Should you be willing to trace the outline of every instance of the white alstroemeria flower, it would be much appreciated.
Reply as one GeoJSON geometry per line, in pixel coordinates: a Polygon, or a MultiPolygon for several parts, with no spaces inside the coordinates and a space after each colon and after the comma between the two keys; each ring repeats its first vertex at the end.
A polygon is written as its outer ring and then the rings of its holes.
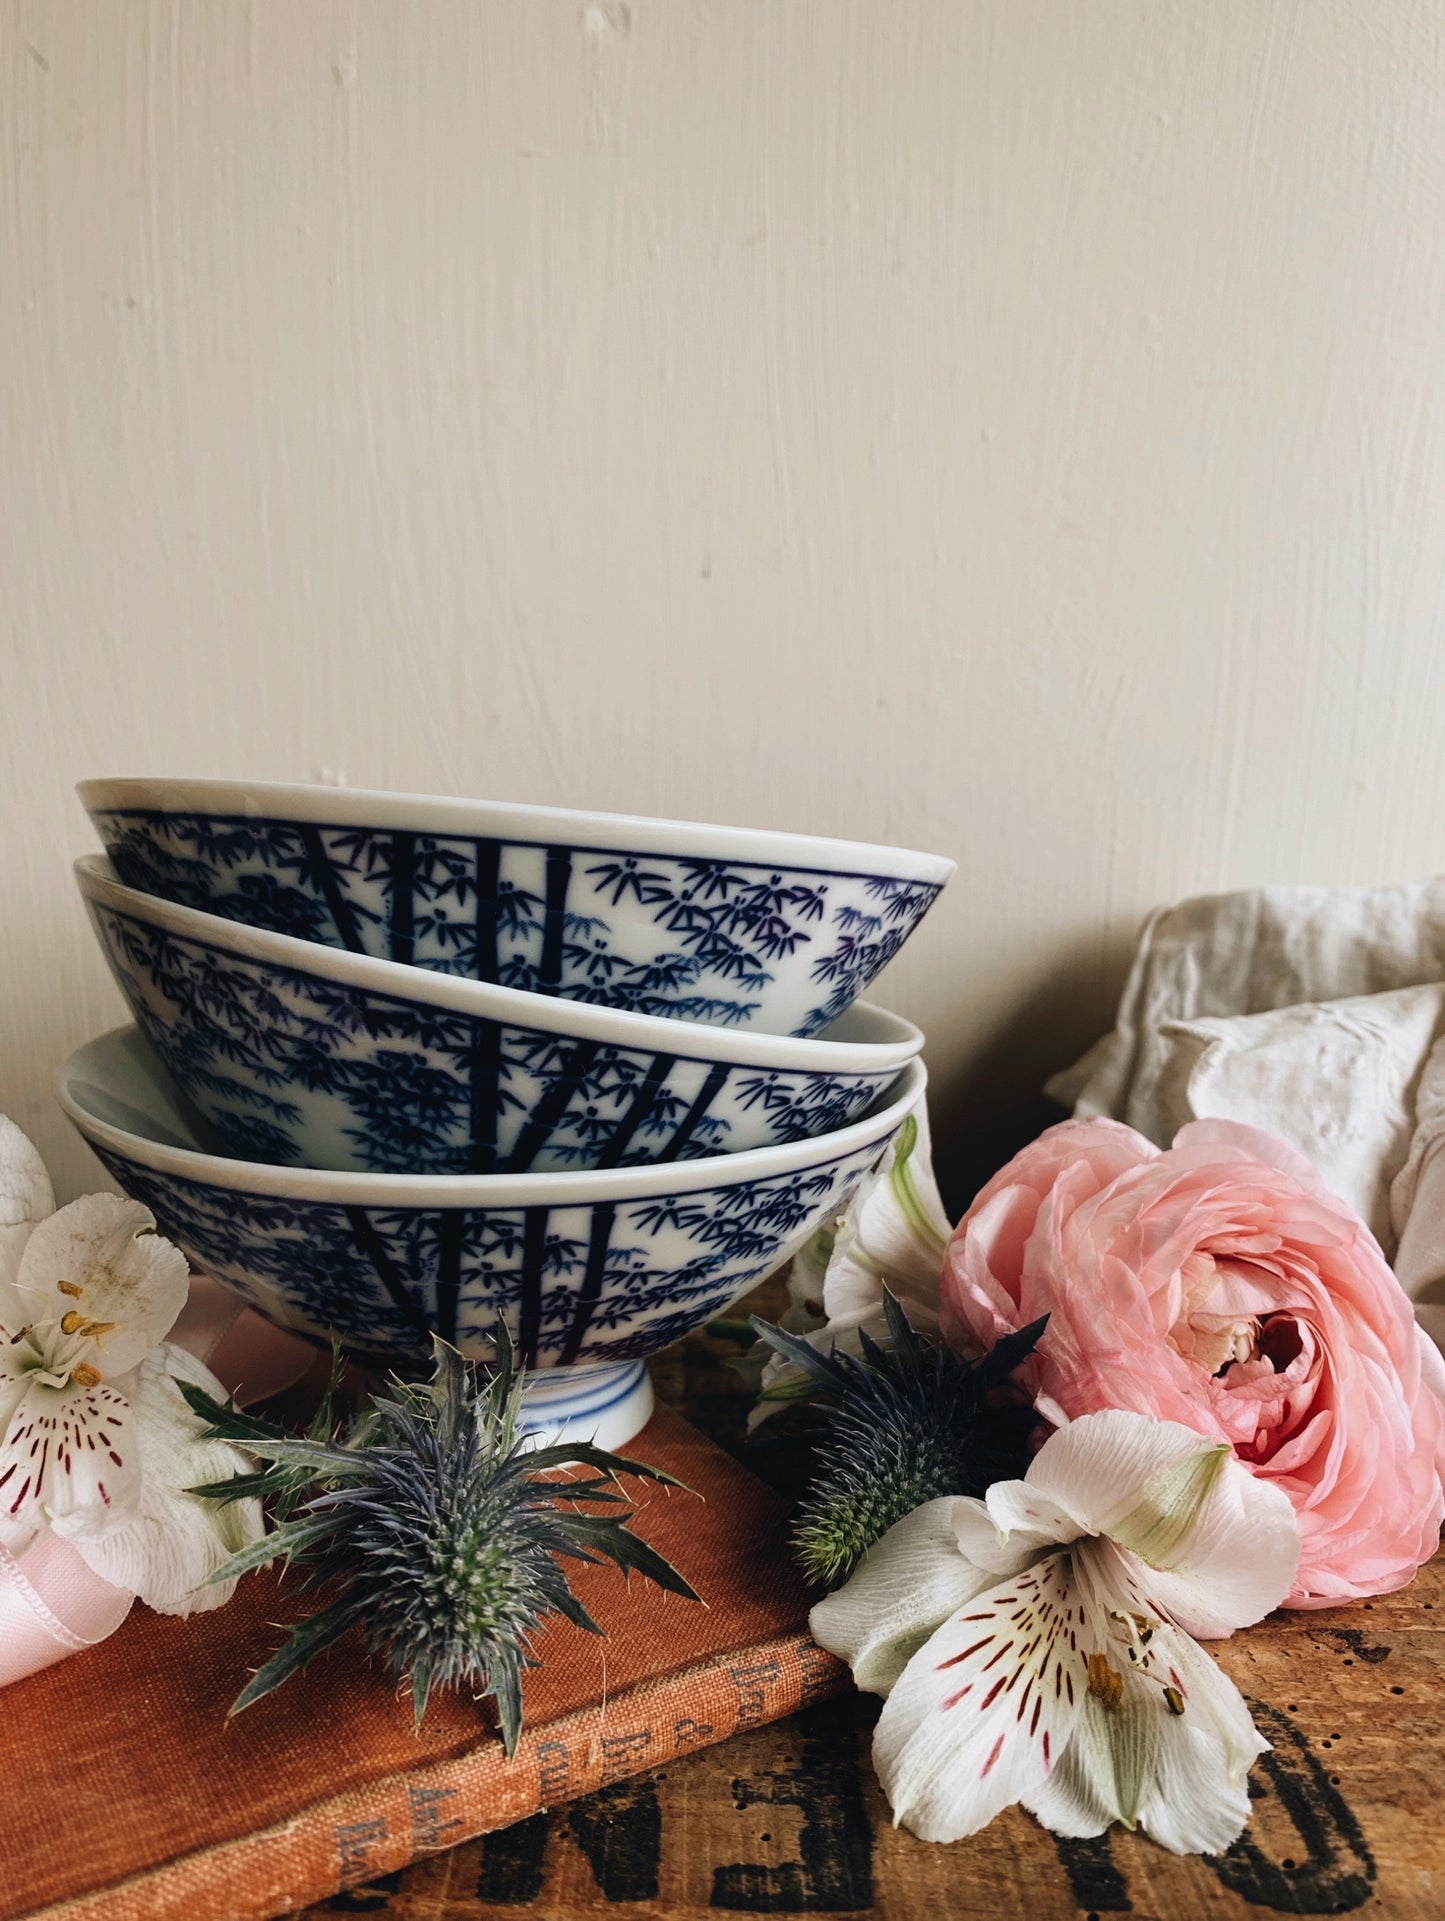
{"type": "Polygon", "coordinates": [[[93,1194],[71,1203],[32,1228],[12,1277],[0,1276],[0,1543],[18,1556],[47,1523],[73,1536],[98,1535],[126,1524],[137,1509],[141,1470],[129,1401],[115,1383],[135,1369],[168,1331],[185,1300],[190,1275],[183,1254],[154,1233],[155,1221],[141,1205],[110,1194],[93,1194]]]}
{"type": "MultiPolygon", "coordinates": [[[[885,1285],[901,1303],[913,1328],[927,1333],[937,1329],[943,1256],[952,1231],[939,1194],[933,1168],[926,1101],[918,1101],[876,1167],[860,1183],[842,1216],[818,1231],[793,1260],[788,1283],[792,1305],[781,1323],[825,1353],[833,1348],[858,1355],[860,1329],[876,1339],[886,1338],[883,1292],[885,1285]]],[[[763,1398],[753,1410],[750,1425],[772,1413],[806,1386],[801,1372],[775,1354],[762,1371],[763,1398]]]]}
{"type": "Polygon", "coordinates": [[[98,1574],[168,1613],[218,1605],[224,1593],[193,1593],[230,1554],[263,1531],[260,1509],[254,1501],[223,1508],[184,1493],[186,1487],[248,1469],[248,1458],[226,1444],[202,1441],[203,1425],[183,1402],[174,1380],[190,1379],[224,1400],[222,1385],[194,1357],[163,1341],[186,1301],[190,1271],[180,1250],[156,1234],[154,1219],[143,1206],[112,1194],[90,1194],[53,1213],[49,1180],[30,1141],[0,1116],[0,1544],[18,1559],[45,1528],[65,1537],[98,1574]]]}
{"type": "Polygon", "coordinates": [[[72,1539],[73,1545],[95,1572],[116,1586],[133,1591],[155,1611],[176,1614],[206,1611],[225,1605],[235,1591],[236,1580],[207,1585],[223,1563],[266,1532],[261,1502],[249,1498],[223,1506],[191,1495],[187,1489],[224,1480],[255,1467],[252,1460],[228,1442],[205,1438],[203,1426],[185,1403],[176,1382],[186,1380],[224,1403],[225,1391],[206,1366],[181,1347],[167,1343],[155,1349],[126,1384],[135,1421],[141,1473],[138,1511],[128,1526],[97,1537],[72,1539]]]}
{"type": "Polygon", "coordinates": [[[887,1697],[873,1741],[875,1765],[898,1821],[928,1840],[953,1840],[977,1831],[1008,1805],[1019,1801],[1056,1833],[1077,1838],[1097,1837],[1114,1821],[1141,1827],[1173,1852],[1218,1852],[1233,1842],[1248,1818],[1247,1770],[1266,1748],[1237,1690],[1190,1636],[1218,1637],[1263,1618],[1291,1589],[1300,1553],[1294,1510],[1281,1490],[1248,1474],[1231,1453],[1181,1425],[1115,1409],[1081,1417],[1048,1438],[1022,1481],[997,1483],[984,1499],[933,1500],[897,1524],[874,1546],[845,1586],[812,1609],[811,1628],[819,1643],[849,1661],[859,1686],[887,1697]]]}

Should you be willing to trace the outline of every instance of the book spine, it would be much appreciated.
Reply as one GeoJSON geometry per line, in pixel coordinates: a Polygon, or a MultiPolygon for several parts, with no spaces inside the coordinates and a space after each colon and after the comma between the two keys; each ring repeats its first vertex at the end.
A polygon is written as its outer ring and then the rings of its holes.
{"type": "Polygon", "coordinates": [[[734,1651],[727,1656],[637,1685],[616,1697],[524,1733],[512,1761],[494,1736],[464,1756],[426,1764],[326,1799],[271,1828],[193,1853],[111,1887],[33,1911],[29,1921],[196,1921],[197,1916],[225,1914],[229,1921],[268,1921],[488,1832],[831,1697],[847,1684],[848,1669],[799,1629],[734,1651]]]}

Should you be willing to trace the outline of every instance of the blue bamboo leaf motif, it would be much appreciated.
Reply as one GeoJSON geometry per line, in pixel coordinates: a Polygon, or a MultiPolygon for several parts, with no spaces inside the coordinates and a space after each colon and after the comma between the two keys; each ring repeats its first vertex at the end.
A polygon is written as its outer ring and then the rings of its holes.
{"type": "Polygon", "coordinates": [[[124,1190],[152,1209],[162,1232],[182,1246],[196,1265],[225,1279],[263,1312],[281,1313],[318,1333],[335,1330],[359,1352],[415,1356],[424,1351],[426,1327],[446,1324],[473,1352],[485,1348],[494,1311],[504,1309],[544,1363],[614,1361],[654,1352],[700,1323],[764,1273],[788,1239],[839,1208],[878,1149],[877,1145],[799,1173],[618,1206],[486,1209],[343,1208],[332,1204],[246,1194],[151,1171],[105,1149],[101,1156],[124,1190]]]}
{"type": "Polygon", "coordinates": [[[747,1140],[782,1140],[832,1130],[875,1098],[877,1075],[750,1075],[747,1070],[550,1034],[352,987],[193,941],[96,905],[91,911],[142,1029],[181,1086],[237,1152],[286,1163],[310,1157],[308,1130],[324,1111],[355,1166],[456,1174],[544,1166],[619,1166],[706,1154],[730,1147],[737,1124],[755,1112],[764,1122],[747,1140]]]}
{"type": "Polygon", "coordinates": [[[417,834],[216,816],[124,810],[97,817],[121,878],[140,888],[267,928],[456,974],[676,1018],[742,1025],[754,1019],[782,967],[805,968],[825,995],[792,1023],[797,1033],[816,1034],[841,1012],[891,958],[938,892],[935,885],[889,877],[798,873],[742,862],[539,846],[477,837],[417,834]]]}
{"type": "Polygon", "coordinates": [[[513,934],[541,933],[543,901],[540,897],[507,881],[499,882],[497,893],[497,924],[503,931],[513,934]]]}
{"type": "Polygon", "coordinates": [[[600,862],[587,868],[587,875],[597,881],[597,889],[614,907],[630,896],[642,905],[670,899],[669,877],[661,871],[647,871],[636,856],[626,856],[610,861],[600,862]]]}
{"type": "Polygon", "coordinates": [[[917,920],[936,897],[938,887],[878,877],[868,882],[867,894],[881,904],[881,916],[863,912],[849,905],[839,910],[836,919],[843,931],[832,950],[814,962],[813,978],[833,987],[831,995],[811,1012],[801,1031],[813,1035],[829,1025],[898,952],[917,920]]]}

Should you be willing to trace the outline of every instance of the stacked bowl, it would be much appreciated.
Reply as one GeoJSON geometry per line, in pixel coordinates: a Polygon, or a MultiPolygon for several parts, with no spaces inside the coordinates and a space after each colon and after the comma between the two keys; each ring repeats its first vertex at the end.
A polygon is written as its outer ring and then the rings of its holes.
{"type": "Polygon", "coordinates": [[[434,1333],[485,1359],[500,1312],[530,1370],[525,1418],[542,1432],[584,1431],[615,1447],[641,1427],[653,1405],[643,1360],[714,1315],[784,1261],[841,1207],[923,1090],[919,1030],[856,997],[901,946],[953,870],[941,857],[791,835],[522,807],[272,784],[117,779],[80,787],[107,854],[77,862],[79,890],[135,1024],[81,1048],[61,1073],[61,1104],[122,1188],[152,1209],[162,1233],[273,1321],[379,1361],[424,1362],[434,1333]]]}

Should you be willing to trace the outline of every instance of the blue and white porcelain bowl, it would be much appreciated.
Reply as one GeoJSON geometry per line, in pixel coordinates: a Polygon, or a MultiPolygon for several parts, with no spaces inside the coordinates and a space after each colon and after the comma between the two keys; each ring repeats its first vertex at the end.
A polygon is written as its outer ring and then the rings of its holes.
{"type": "Polygon", "coordinates": [[[893,958],[955,869],[952,860],[919,852],[788,834],[525,806],[265,783],[127,779],[83,782],[78,790],[122,881],[145,892],[263,929],[447,974],[623,1010],[778,1034],[814,1036],[834,1022],[893,958]]]}
{"type": "Polygon", "coordinates": [[[922,1045],[920,1030],[896,1015],[860,1002],[818,1040],[739,1032],[550,998],[492,984],[461,980],[241,925],[123,887],[98,855],[76,862],[78,880],[100,942],[137,1023],[186,1097],[229,1152],[258,1160],[335,1170],[454,1174],[609,1168],[746,1150],[828,1134],[871,1107],[922,1045]]]}
{"type": "Polygon", "coordinates": [[[334,1173],[260,1165],[207,1154],[174,1089],[135,1029],[126,1027],[79,1048],[61,1072],[60,1105],[124,1191],[151,1209],[163,1234],[181,1247],[195,1267],[227,1284],[273,1322],[318,1337],[334,1335],[362,1355],[422,1359],[437,1332],[475,1359],[487,1358],[497,1313],[504,1315],[524,1362],[540,1372],[528,1388],[528,1420],[548,1432],[568,1424],[618,1446],[644,1423],[652,1401],[642,1361],[718,1314],[787,1259],[841,1209],[925,1089],[923,1063],[910,1063],[887,1101],[846,1127],[820,1138],[705,1161],[580,1173],[437,1177],[334,1173]]]}

